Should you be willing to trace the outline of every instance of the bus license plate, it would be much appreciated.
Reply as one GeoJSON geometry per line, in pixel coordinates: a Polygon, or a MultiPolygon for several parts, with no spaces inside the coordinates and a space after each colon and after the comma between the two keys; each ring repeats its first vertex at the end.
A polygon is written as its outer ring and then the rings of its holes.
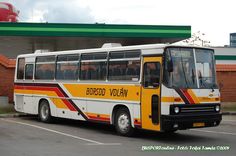
{"type": "Polygon", "coordinates": [[[205,125],[205,123],[193,123],[193,127],[204,127],[205,125]]]}

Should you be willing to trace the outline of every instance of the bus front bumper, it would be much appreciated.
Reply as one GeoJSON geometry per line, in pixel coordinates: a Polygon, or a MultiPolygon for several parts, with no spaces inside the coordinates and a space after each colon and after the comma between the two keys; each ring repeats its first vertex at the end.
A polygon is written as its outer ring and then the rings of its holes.
{"type": "Polygon", "coordinates": [[[218,126],[220,123],[222,119],[222,114],[220,113],[216,113],[212,114],[207,114],[189,115],[162,115],[161,118],[161,127],[162,131],[170,131],[187,129],[194,128],[209,127],[218,126]]]}

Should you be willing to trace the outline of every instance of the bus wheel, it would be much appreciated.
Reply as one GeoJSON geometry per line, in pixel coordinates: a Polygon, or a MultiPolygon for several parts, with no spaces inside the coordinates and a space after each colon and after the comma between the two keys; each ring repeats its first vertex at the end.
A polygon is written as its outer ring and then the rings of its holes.
{"type": "Polygon", "coordinates": [[[115,126],[116,130],[118,133],[119,134],[125,136],[132,136],[132,135],[134,131],[133,127],[131,125],[131,120],[129,112],[127,108],[122,108],[118,110],[116,114],[115,122],[115,126]]]}
{"type": "Polygon", "coordinates": [[[45,100],[44,100],[40,103],[39,110],[39,119],[43,122],[48,123],[52,121],[51,111],[50,110],[49,103],[45,100]]]}

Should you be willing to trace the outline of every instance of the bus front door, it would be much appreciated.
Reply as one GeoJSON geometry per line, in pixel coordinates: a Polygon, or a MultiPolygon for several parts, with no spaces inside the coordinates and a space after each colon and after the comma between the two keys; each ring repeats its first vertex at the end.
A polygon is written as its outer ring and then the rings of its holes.
{"type": "Polygon", "coordinates": [[[141,118],[142,128],[145,129],[151,130],[160,131],[160,106],[160,102],[161,72],[162,57],[144,57],[143,66],[143,77],[141,103],[141,118]]]}

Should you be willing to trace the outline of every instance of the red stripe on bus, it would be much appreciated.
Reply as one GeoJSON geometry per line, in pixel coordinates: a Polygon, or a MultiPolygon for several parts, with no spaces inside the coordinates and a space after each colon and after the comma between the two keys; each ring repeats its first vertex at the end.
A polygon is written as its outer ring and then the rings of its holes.
{"type": "Polygon", "coordinates": [[[191,96],[187,91],[188,90],[181,89],[181,91],[188,100],[190,104],[195,104],[195,103],[191,96]]]}
{"type": "Polygon", "coordinates": [[[95,120],[99,121],[110,122],[110,118],[99,117],[89,116],[88,116],[90,120],[95,120]]]}
{"type": "MultiPolygon", "coordinates": [[[[16,89],[31,90],[46,91],[53,91],[60,97],[66,98],[65,97],[57,87],[43,87],[35,86],[37,87],[33,86],[21,86],[15,85],[14,89],[15,88],[16,89]]],[[[61,99],[68,108],[72,111],[76,111],[76,108],[66,99],[61,99]]]]}
{"type": "Polygon", "coordinates": [[[141,125],[141,122],[134,122],[135,125],[141,125]]]}

